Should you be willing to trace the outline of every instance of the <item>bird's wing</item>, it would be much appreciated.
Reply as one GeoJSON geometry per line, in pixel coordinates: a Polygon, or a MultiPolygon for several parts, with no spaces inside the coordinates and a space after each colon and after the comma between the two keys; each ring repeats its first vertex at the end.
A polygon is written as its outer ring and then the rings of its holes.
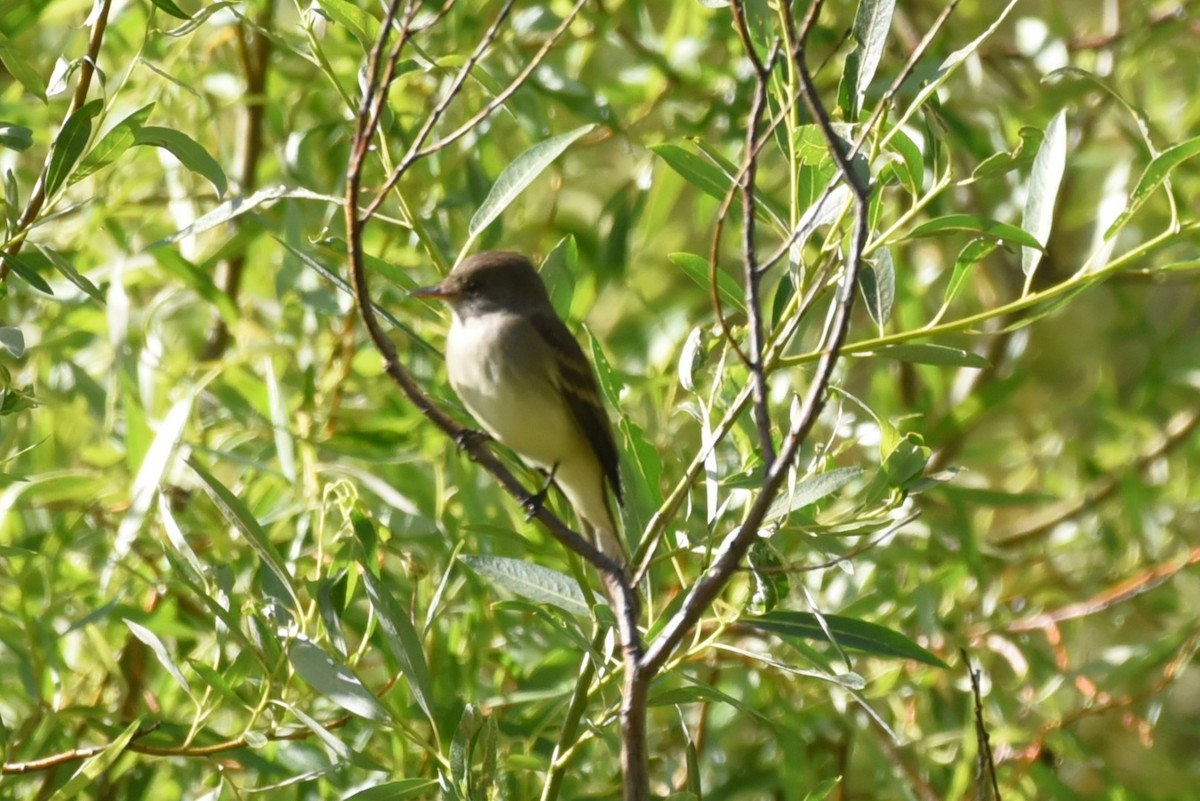
{"type": "Polygon", "coordinates": [[[560,319],[550,313],[536,313],[531,318],[535,330],[550,347],[554,354],[558,370],[557,386],[567,403],[572,415],[586,436],[619,502],[624,503],[619,471],[619,458],[610,422],[600,397],[599,387],[593,368],[577,341],[560,319]]]}

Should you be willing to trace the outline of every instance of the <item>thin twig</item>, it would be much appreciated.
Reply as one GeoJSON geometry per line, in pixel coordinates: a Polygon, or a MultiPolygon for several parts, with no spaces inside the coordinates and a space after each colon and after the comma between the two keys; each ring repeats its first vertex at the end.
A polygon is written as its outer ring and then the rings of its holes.
{"type": "MultiPolygon", "coordinates": [[[[102,0],[89,40],[87,52],[81,60],[79,81],[64,120],[68,119],[86,103],[91,84],[95,71],[112,4],[111,0],[102,0]]],[[[35,221],[46,201],[46,186],[51,160],[49,156],[33,187],[28,203],[16,223],[8,252],[0,255],[0,283],[4,282],[11,269],[7,258],[18,256],[25,242],[25,234],[35,221]]]]}
{"type": "Polygon", "coordinates": [[[983,716],[982,694],[980,680],[980,671],[972,666],[966,650],[960,648],[960,654],[966,666],[970,680],[974,702],[974,721],[978,752],[976,780],[982,799],[985,779],[989,779],[994,801],[1001,801],[1001,796],[996,775],[995,761],[990,742],[990,735],[986,727],[983,716]]]}
{"type": "MultiPolygon", "coordinates": [[[[806,440],[826,402],[826,393],[846,338],[863,251],[869,233],[868,208],[870,188],[865,178],[853,173],[842,142],[833,130],[827,113],[819,98],[805,61],[807,39],[822,5],[821,0],[814,0],[797,36],[790,39],[797,43],[791,55],[801,78],[804,100],[814,118],[818,120],[832,154],[855,198],[855,219],[841,285],[823,337],[822,355],[796,420],[785,438],[781,451],[769,467],[761,489],[740,527],[726,538],[706,573],[694,584],[678,611],[667,621],[658,637],[648,645],[639,671],[651,675],[658,671],[727,583],[754,540],[772,502],[783,485],[802,444],[806,440]]],[[[789,4],[784,4],[789,27],[794,27],[789,4]]]]}
{"type": "Polygon", "coordinates": [[[743,217],[743,232],[742,255],[750,340],[749,369],[753,379],[755,410],[754,414],[764,465],[774,462],[776,452],[771,429],[768,379],[763,360],[764,349],[761,292],[761,275],[758,270],[755,238],[757,202],[756,182],[758,161],[756,150],[759,130],[766,105],[770,76],[779,49],[774,48],[768,61],[764,62],[757,54],[749,28],[743,3],[739,1],[731,4],[738,32],[755,71],[755,88],[745,136],[746,157],[740,182],[743,217]]]}

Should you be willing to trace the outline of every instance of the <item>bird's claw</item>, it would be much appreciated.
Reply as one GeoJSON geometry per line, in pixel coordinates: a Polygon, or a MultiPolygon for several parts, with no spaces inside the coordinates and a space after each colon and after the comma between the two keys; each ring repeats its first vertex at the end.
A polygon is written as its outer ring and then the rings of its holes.
{"type": "Polygon", "coordinates": [[[455,440],[458,451],[468,450],[476,444],[484,442],[492,438],[485,432],[478,429],[464,428],[455,435],[455,440]]]}
{"type": "Polygon", "coordinates": [[[536,493],[529,496],[523,501],[522,505],[526,513],[526,520],[527,522],[539,513],[544,503],[550,489],[553,484],[558,465],[556,462],[549,472],[542,488],[536,493]]]}
{"type": "Polygon", "coordinates": [[[525,512],[525,519],[527,522],[533,519],[541,510],[548,494],[549,485],[547,484],[542,490],[528,496],[522,503],[522,507],[525,512]]]}

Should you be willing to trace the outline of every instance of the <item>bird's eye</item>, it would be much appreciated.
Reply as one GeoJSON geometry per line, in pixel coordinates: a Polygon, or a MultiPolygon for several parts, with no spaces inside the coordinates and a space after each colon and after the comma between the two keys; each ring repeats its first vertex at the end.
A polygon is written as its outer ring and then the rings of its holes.
{"type": "Polygon", "coordinates": [[[465,288],[468,293],[474,293],[478,291],[479,287],[479,283],[477,279],[469,279],[466,283],[465,288]]]}

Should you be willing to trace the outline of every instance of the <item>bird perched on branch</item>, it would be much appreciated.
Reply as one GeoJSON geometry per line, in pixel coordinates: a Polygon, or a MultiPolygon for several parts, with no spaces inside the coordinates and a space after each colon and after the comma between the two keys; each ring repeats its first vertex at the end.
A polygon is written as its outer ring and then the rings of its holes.
{"type": "Polygon", "coordinates": [[[462,402],[487,432],[551,478],[535,499],[540,504],[551,483],[558,486],[576,513],[584,533],[605,554],[624,566],[627,557],[608,498],[609,489],[622,502],[617,450],[609,420],[601,400],[595,372],[577,341],[556,313],[541,279],[527,257],[513,252],[484,252],[465,259],[439,284],[413,291],[414,296],[440,300],[449,306],[453,318],[446,349],[449,380],[462,402]]]}

